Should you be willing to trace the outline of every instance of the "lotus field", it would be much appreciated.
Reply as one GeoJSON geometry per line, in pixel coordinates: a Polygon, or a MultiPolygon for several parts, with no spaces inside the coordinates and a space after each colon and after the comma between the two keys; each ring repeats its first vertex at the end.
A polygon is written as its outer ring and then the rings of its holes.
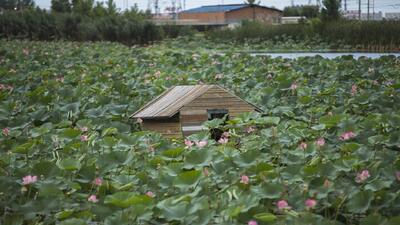
{"type": "Polygon", "coordinates": [[[8,225],[37,224],[87,225],[162,224],[230,224],[270,224],[287,225],[310,224],[399,225],[400,219],[400,58],[384,57],[377,59],[343,57],[330,60],[319,57],[311,57],[288,60],[280,58],[255,57],[229,49],[220,54],[215,51],[192,51],[160,45],[148,47],[131,47],[110,43],[38,42],[1,40],[0,46],[0,224],[8,225]],[[223,139],[215,142],[206,132],[193,135],[185,139],[168,140],[158,134],[141,130],[140,122],[129,118],[134,111],[173,84],[219,84],[263,109],[265,114],[248,113],[224,123],[218,120],[209,121],[204,125],[211,129],[217,127],[224,130],[223,139]]]}

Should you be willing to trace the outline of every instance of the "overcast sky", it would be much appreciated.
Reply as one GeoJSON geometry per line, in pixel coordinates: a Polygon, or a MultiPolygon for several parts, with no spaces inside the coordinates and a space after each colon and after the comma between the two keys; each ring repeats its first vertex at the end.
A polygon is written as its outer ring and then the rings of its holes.
{"type": "MultiPolygon", "coordinates": [[[[370,0],[370,9],[372,13],[373,8],[373,4],[375,5],[374,9],[376,13],[379,11],[388,12],[400,12],[400,0],[370,0]]],[[[186,9],[200,6],[204,5],[225,4],[236,4],[243,3],[245,0],[186,0],[186,9]]],[[[273,6],[277,8],[282,9],[286,6],[291,5],[292,1],[297,5],[306,4],[310,2],[315,4],[316,0],[261,0],[260,3],[265,6],[273,6]]],[[[125,2],[128,2],[128,7],[132,6],[136,3],[140,9],[146,9],[148,5],[148,0],[115,0],[117,7],[123,10],[127,7],[125,2]]],[[[358,0],[347,0],[348,10],[358,10],[358,0]]],[[[35,0],[37,5],[43,8],[50,8],[50,0],[35,0]]],[[[160,9],[162,11],[167,7],[171,5],[172,0],[159,0],[160,9]]],[[[367,13],[367,4],[368,0],[361,0],[362,4],[362,11],[367,13]]],[[[97,1],[104,1],[102,0],[94,0],[97,1]]],[[[175,1],[179,3],[179,0],[175,1]]],[[[183,0],[181,0],[181,1],[183,5],[183,0]]],[[[342,0],[343,3],[346,0],[342,0]]]]}

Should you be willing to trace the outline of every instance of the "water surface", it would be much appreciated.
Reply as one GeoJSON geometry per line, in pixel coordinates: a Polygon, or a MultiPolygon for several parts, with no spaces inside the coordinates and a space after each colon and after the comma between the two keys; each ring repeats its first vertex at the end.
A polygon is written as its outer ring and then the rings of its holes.
{"type": "Polygon", "coordinates": [[[250,55],[255,56],[269,56],[273,58],[276,58],[280,57],[290,59],[294,59],[302,57],[314,57],[318,55],[324,58],[331,59],[332,59],[343,56],[351,56],[356,59],[360,58],[361,57],[365,57],[375,59],[379,58],[383,56],[387,56],[392,55],[396,57],[400,57],[400,53],[379,53],[357,52],[308,52],[304,52],[282,53],[276,53],[260,52],[254,53],[250,53],[250,55]]]}

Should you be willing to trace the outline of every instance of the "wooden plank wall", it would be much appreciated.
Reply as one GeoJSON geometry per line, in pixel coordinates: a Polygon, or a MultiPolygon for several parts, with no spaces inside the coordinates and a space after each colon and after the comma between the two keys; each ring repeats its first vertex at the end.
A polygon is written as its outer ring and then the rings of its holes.
{"type": "MultiPolygon", "coordinates": [[[[204,122],[208,120],[207,109],[227,109],[231,118],[236,116],[242,113],[247,112],[255,111],[255,108],[251,105],[234,95],[215,85],[202,95],[190,103],[183,107],[180,111],[180,120],[182,126],[200,126],[204,122]]],[[[195,132],[183,132],[183,136],[187,136],[195,132]]]]}
{"type": "Polygon", "coordinates": [[[157,120],[145,120],[142,125],[144,130],[148,130],[160,133],[166,137],[171,138],[181,138],[182,136],[181,130],[181,126],[179,121],[157,120]]]}

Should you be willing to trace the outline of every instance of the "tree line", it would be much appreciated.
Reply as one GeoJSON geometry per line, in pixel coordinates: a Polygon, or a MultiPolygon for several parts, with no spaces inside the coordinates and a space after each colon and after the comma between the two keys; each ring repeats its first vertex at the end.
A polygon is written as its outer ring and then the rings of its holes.
{"type": "Polygon", "coordinates": [[[341,0],[323,0],[322,3],[322,7],[320,8],[319,6],[315,5],[298,5],[285,7],[283,11],[283,16],[299,16],[304,17],[308,19],[315,18],[319,18],[326,21],[331,21],[340,19],[341,15],[340,11],[341,7],[341,0]]]}
{"type": "Polygon", "coordinates": [[[160,40],[166,37],[174,37],[189,32],[189,29],[176,26],[157,26],[150,21],[151,16],[150,12],[139,10],[136,5],[127,10],[120,11],[113,0],[108,0],[105,4],[101,2],[96,2],[93,0],[52,0],[50,10],[46,10],[35,7],[35,3],[31,0],[0,0],[0,38],[16,39],[15,38],[38,40],[60,40],[83,41],[114,41],[123,43],[128,45],[139,44],[145,44],[160,40]]]}

